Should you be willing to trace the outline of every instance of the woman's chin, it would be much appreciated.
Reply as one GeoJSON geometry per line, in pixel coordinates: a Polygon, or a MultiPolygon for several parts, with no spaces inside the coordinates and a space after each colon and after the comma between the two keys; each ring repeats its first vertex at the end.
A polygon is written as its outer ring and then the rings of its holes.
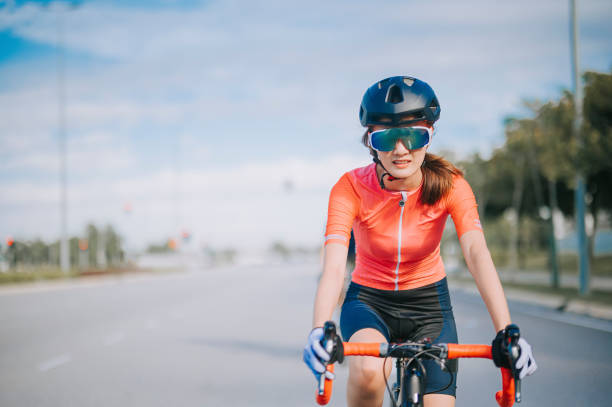
{"type": "Polygon", "coordinates": [[[408,178],[415,174],[416,170],[416,169],[408,167],[409,168],[401,168],[403,169],[397,168],[392,168],[389,172],[394,178],[398,178],[399,179],[404,178],[408,178]]]}

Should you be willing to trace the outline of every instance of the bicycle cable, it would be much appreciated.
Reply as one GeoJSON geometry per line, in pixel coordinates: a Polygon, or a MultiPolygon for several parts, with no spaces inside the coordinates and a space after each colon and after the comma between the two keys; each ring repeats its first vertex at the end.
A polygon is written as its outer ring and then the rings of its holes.
{"type": "MultiPolygon", "coordinates": [[[[401,407],[398,405],[398,401],[394,396],[393,392],[389,386],[388,381],[386,374],[386,366],[387,360],[390,356],[386,355],[383,361],[383,377],[385,384],[386,389],[390,397],[393,407],[401,407]]],[[[421,361],[416,358],[422,354],[429,353],[432,349],[426,349],[415,354],[412,358],[408,359],[407,367],[415,361],[419,364],[420,371],[423,372],[424,380],[426,380],[427,374],[425,369],[421,361]]],[[[436,355],[432,354],[430,356],[434,358],[439,359],[436,355]]],[[[401,387],[402,383],[396,384],[401,387]]],[[[397,347],[401,349],[401,346],[397,347]]]]}
{"type": "MultiPolygon", "coordinates": [[[[448,373],[450,377],[448,384],[444,387],[440,389],[435,390],[429,393],[438,393],[444,391],[449,388],[452,384],[453,380],[453,373],[447,368],[443,358],[441,358],[433,353],[432,353],[428,356],[439,363],[443,371],[446,370],[446,373],[448,373]]],[[[413,357],[416,357],[420,355],[420,354],[427,353],[428,349],[420,352],[413,357]]],[[[424,371],[424,380],[426,380],[426,370],[422,370],[424,371]]]]}
{"type": "MultiPolygon", "coordinates": [[[[422,354],[427,354],[429,350],[427,349],[417,353],[409,359],[408,364],[409,367],[415,360],[418,364],[418,367],[420,371],[421,371],[423,375],[423,379],[422,380],[424,384],[427,380],[427,373],[425,368],[423,364],[419,358],[422,354]]],[[[434,357],[435,357],[435,355],[431,354],[433,355],[428,355],[434,357]]]]}
{"type": "MultiPolygon", "coordinates": [[[[453,380],[453,373],[449,371],[443,358],[441,358],[433,353],[427,355],[433,360],[437,361],[440,365],[443,371],[446,369],[446,373],[448,373],[450,377],[448,384],[444,387],[430,392],[431,393],[438,393],[444,391],[449,388],[452,384],[453,380]]],[[[414,355],[413,358],[416,358],[422,354],[428,353],[429,349],[426,349],[414,355]]],[[[421,367],[424,374],[424,380],[426,381],[427,374],[422,364],[421,363],[421,367]]]]}
{"type": "MultiPolygon", "coordinates": [[[[434,349],[425,349],[417,353],[408,360],[406,365],[409,366],[415,362],[418,363],[418,369],[422,372],[423,376],[423,383],[426,383],[427,379],[427,372],[423,364],[419,358],[422,355],[426,355],[433,360],[437,361],[444,370],[446,369],[444,359],[435,354],[434,349]]],[[[389,387],[385,372],[386,360],[388,359],[388,355],[383,362],[383,376],[385,383],[386,389],[389,394],[394,407],[399,407],[398,402],[395,398],[392,391],[389,387]]],[[[446,386],[440,389],[433,391],[429,393],[438,393],[447,389],[452,385],[454,375],[449,370],[445,370],[449,375],[450,380],[446,386]]],[[[399,385],[401,386],[401,382],[399,385]]]]}
{"type": "Polygon", "coordinates": [[[393,407],[400,407],[398,404],[398,400],[396,400],[392,390],[390,388],[388,384],[388,381],[386,373],[386,363],[389,357],[388,355],[384,357],[383,364],[383,377],[385,384],[386,389],[390,397],[393,407]]]}

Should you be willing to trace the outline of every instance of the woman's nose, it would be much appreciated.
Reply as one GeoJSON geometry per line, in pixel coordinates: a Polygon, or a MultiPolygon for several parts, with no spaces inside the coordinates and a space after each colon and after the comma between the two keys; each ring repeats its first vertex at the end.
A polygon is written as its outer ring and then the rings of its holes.
{"type": "Polygon", "coordinates": [[[400,138],[397,141],[393,152],[397,154],[404,154],[410,151],[403,143],[400,138]]]}

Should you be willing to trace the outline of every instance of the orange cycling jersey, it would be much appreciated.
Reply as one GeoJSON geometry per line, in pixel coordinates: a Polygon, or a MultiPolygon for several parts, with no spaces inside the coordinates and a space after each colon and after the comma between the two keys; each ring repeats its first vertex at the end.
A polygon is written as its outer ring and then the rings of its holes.
{"type": "Polygon", "coordinates": [[[356,264],[351,278],[355,283],[382,290],[403,290],[421,287],[441,280],[446,275],[440,254],[440,242],[448,214],[452,217],[459,237],[471,230],[482,231],[474,195],[467,181],[462,176],[454,176],[450,192],[431,207],[419,201],[421,186],[417,190],[396,192],[381,189],[376,174],[376,163],[358,168],[344,174],[331,190],[326,231],[325,244],[340,243],[348,246],[352,227],[356,244],[356,264]]]}

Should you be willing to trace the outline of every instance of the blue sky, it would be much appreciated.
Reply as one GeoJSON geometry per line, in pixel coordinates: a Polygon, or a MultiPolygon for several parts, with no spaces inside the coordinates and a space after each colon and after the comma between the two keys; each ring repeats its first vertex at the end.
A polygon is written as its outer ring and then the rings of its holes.
{"type": "MultiPolygon", "coordinates": [[[[358,144],[362,130],[356,117],[361,97],[367,86],[389,75],[410,74],[427,81],[436,90],[443,109],[432,151],[449,151],[458,158],[476,151],[486,155],[503,142],[501,123],[505,115],[521,112],[521,99],[552,99],[571,85],[567,1],[512,2],[464,1],[413,2],[409,1],[159,1],[110,1],[54,2],[0,1],[0,235],[53,238],[59,234],[57,60],[58,18],[63,28],[68,149],[70,230],[78,234],[87,222],[113,223],[134,247],[173,235],[185,227],[194,233],[194,245],[249,247],[266,246],[275,239],[298,245],[315,245],[321,240],[328,190],[345,170],[368,163],[368,153],[358,144]],[[135,208],[129,217],[121,211],[127,201],[135,208]],[[288,181],[294,186],[289,192],[283,187],[288,181]]],[[[612,66],[612,7],[609,1],[590,0],[579,3],[581,68],[608,71],[612,66]]]]}

